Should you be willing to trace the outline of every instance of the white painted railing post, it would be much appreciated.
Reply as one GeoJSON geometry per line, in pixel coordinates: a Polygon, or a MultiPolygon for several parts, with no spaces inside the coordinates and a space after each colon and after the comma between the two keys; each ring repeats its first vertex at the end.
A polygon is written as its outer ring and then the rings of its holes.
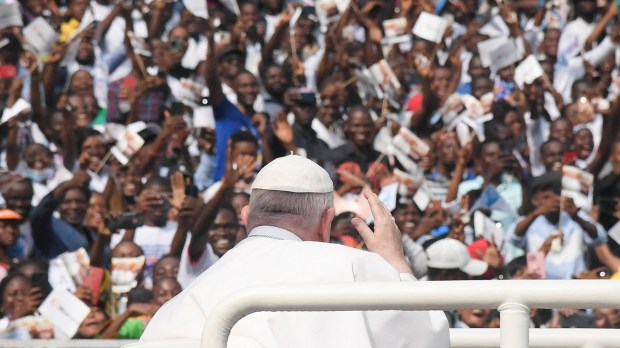
{"type": "Polygon", "coordinates": [[[529,348],[529,336],[530,310],[527,306],[516,303],[506,303],[501,305],[498,309],[500,313],[500,348],[529,348]]]}

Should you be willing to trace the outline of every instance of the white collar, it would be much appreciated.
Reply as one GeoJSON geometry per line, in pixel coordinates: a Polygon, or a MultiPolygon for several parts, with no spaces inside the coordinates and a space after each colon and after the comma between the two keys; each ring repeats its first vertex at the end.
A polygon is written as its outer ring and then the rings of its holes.
{"type": "Polygon", "coordinates": [[[303,240],[293,233],[287,230],[278,227],[272,226],[258,226],[251,230],[249,234],[248,233],[248,238],[253,237],[263,237],[273,239],[286,240],[297,241],[301,241],[303,240]]]}

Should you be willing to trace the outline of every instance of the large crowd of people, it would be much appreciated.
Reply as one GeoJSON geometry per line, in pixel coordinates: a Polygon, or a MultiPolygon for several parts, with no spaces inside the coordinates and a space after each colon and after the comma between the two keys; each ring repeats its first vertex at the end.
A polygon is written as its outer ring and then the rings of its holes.
{"type": "MultiPolygon", "coordinates": [[[[620,21],[615,0],[500,1],[480,0],[182,0],[111,0],[0,0],[0,232],[0,338],[139,338],[153,314],[248,235],[240,215],[257,172],[274,159],[294,153],[312,160],[329,172],[335,189],[331,242],[364,249],[364,242],[350,221],[355,217],[373,223],[365,192],[375,192],[394,216],[412,272],[421,281],[481,279],[620,279],[620,21]]],[[[613,309],[531,310],[532,327],[577,327],[620,328],[620,313],[613,309]]],[[[468,310],[447,313],[452,327],[498,327],[498,311],[468,310]]]]}

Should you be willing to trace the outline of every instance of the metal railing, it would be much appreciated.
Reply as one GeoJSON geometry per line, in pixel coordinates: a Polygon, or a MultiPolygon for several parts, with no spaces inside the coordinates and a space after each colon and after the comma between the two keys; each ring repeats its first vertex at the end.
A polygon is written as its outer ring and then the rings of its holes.
{"type": "MultiPolygon", "coordinates": [[[[586,347],[609,348],[620,348],[620,329],[529,329],[529,348],[579,348],[586,347]]],[[[451,348],[500,348],[500,329],[450,329],[451,348]]]]}
{"type": "Polygon", "coordinates": [[[500,313],[499,346],[503,348],[525,348],[529,346],[529,316],[530,308],[547,308],[551,309],[574,308],[620,308],[620,282],[601,280],[532,280],[520,281],[501,281],[406,282],[394,283],[302,284],[269,285],[247,289],[231,295],[214,307],[210,314],[203,331],[201,344],[201,348],[225,348],[231,331],[236,322],[250,314],[261,311],[317,311],[432,310],[485,309],[498,309],[500,313]]]}
{"type": "Polygon", "coordinates": [[[58,339],[53,339],[49,340],[45,339],[18,340],[0,339],[0,347],[7,348],[54,348],[118,348],[131,343],[136,342],[136,340],[120,340],[88,339],[62,340],[58,339]]]}
{"type": "MultiPolygon", "coordinates": [[[[605,329],[529,329],[529,348],[578,348],[586,346],[601,348],[620,348],[620,330],[605,329]]],[[[107,340],[95,339],[89,340],[85,339],[69,340],[47,340],[37,339],[25,341],[19,340],[0,339],[0,347],[13,348],[110,348],[117,348],[138,342],[134,340],[107,340]]],[[[499,348],[500,333],[498,329],[450,329],[451,348],[499,348]]],[[[144,347],[150,344],[139,344],[134,347],[144,347]]],[[[161,344],[157,347],[167,347],[161,344]]],[[[196,340],[196,346],[200,343],[196,340]]]]}

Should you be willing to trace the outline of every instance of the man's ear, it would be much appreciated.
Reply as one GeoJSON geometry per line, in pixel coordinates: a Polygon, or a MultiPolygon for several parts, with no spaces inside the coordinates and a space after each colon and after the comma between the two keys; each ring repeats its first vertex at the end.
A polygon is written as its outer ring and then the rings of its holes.
{"type": "Polygon", "coordinates": [[[331,230],[331,225],[335,215],[335,209],[330,207],[330,208],[326,209],[324,213],[322,214],[318,233],[319,233],[319,240],[325,242],[329,242],[331,230]]]}
{"type": "Polygon", "coordinates": [[[249,206],[250,205],[247,205],[243,207],[241,211],[241,219],[242,223],[244,226],[248,226],[248,218],[250,214],[251,210],[249,206]]]}

